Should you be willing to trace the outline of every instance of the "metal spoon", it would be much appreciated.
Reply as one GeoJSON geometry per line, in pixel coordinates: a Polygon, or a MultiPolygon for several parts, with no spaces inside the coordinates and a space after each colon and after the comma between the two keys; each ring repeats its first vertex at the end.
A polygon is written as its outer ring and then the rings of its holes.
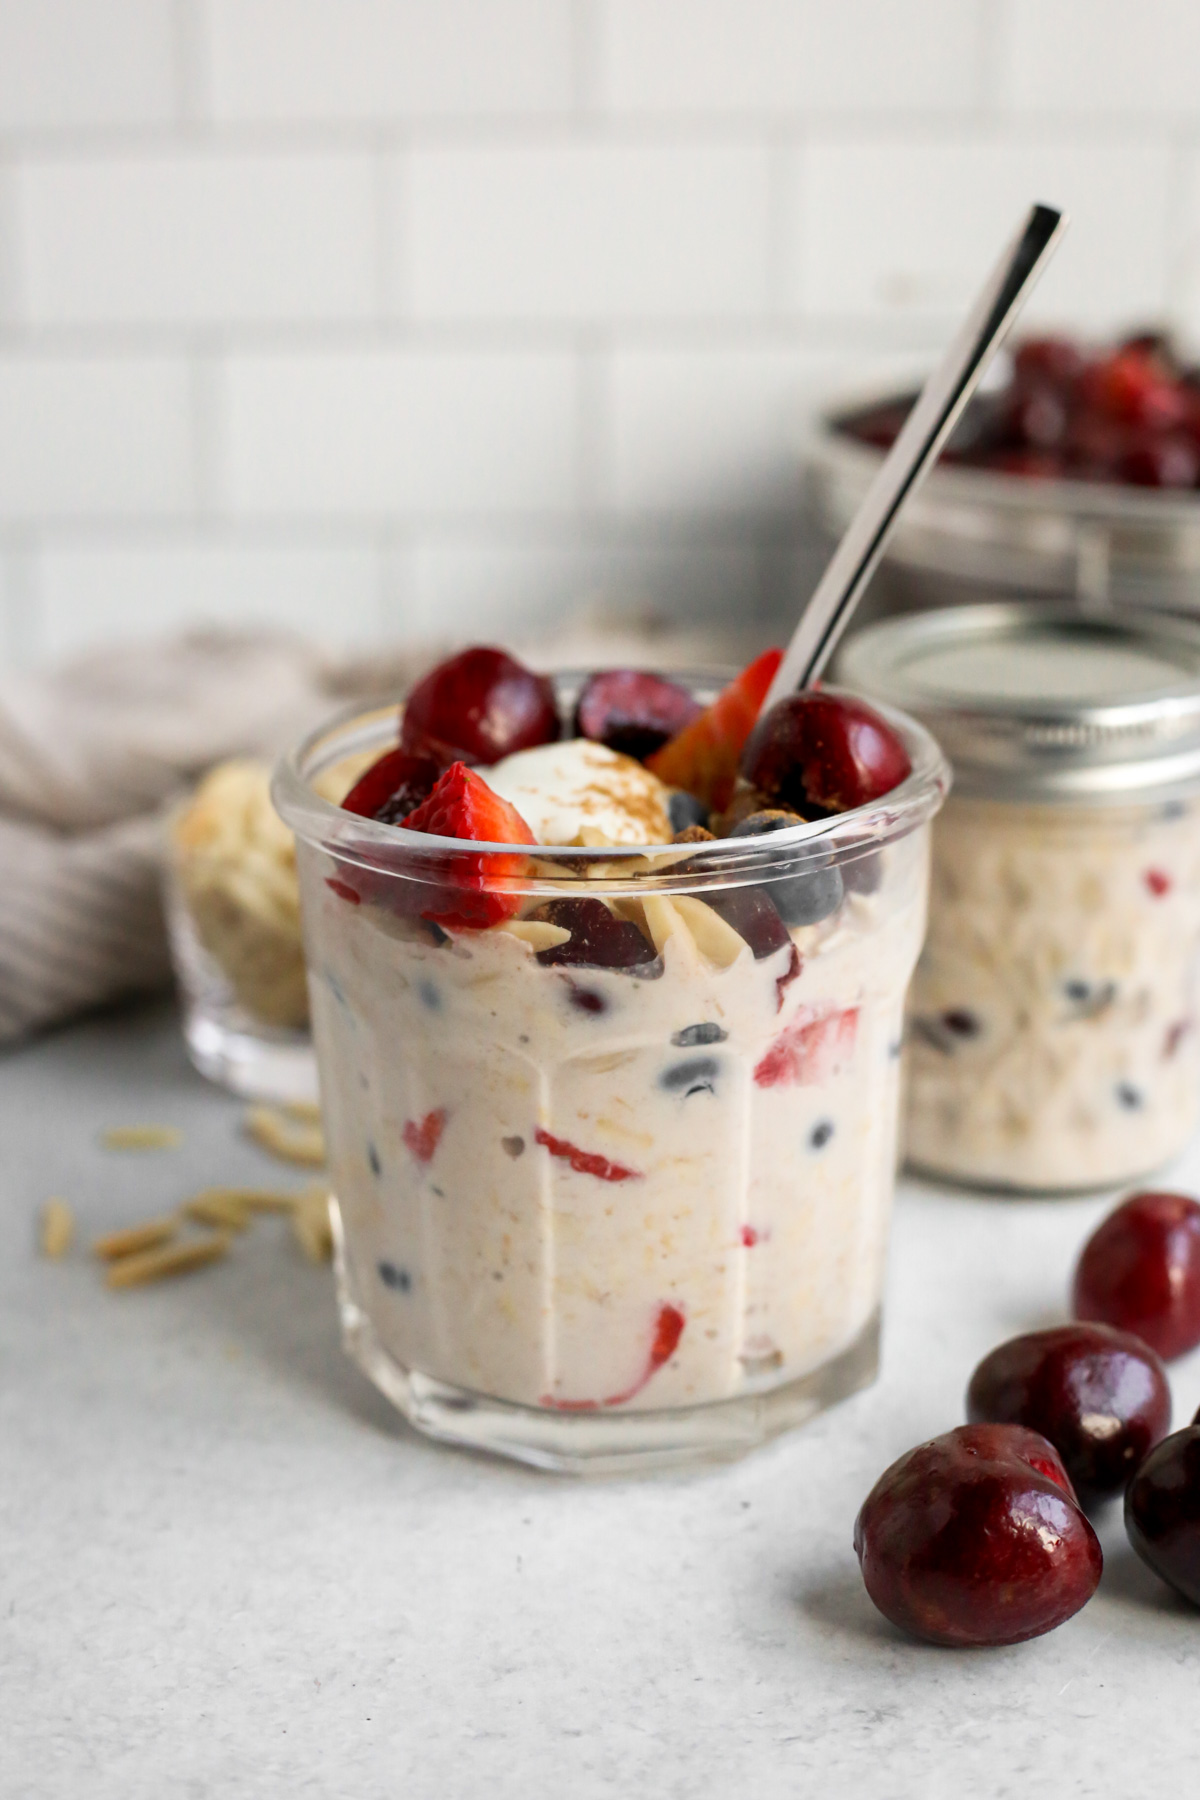
{"type": "Polygon", "coordinates": [[[764,702],[764,709],[787,694],[816,680],[836,645],[886,547],[904,505],[928,472],[1066,227],[1066,215],[1037,203],[990,275],[956,337],[930,377],[844,535],[805,608],[764,702]]]}

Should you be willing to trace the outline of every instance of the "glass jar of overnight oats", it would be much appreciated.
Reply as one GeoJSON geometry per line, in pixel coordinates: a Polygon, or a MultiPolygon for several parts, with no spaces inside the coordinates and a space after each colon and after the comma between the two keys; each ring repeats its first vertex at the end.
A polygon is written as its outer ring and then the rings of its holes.
{"type": "Polygon", "coordinates": [[[870,628],[848,645],[838,664],[841,680],[910,707],[936,732],[954,766],[955,791],[934,832],[929,931],[909,996],[905,1149],[915,1168],[968,1184],[1030,1192],[1071,1192],[1123,1183],[1152,1171],[1184,1148],[1200,1117],[1200,629],[1188,622],[1146,613],[1087,616],[1060,604],[997,603],[916,616],[870,628]]]}
{"type": "MultiPolygon", "coordinates": [[[[900,1041],[905,992],[925,927],[929,820],[946,791],[945,761],[922,727],[888,712],[912,760],[909,778],[874,804],[763,836],[644,846],[482,846],[375,822],[324,802],[313,783],[342,759],[395,742],[395,710],[345,718],[312,737],[279,767],[275,800],[297,839],[311,1003],[333,1187],[339,1297],[346,1347],[414,1425],[435,1436],[563,1471],[607,1470],[737,1454],[867,1384],[877,1367],[881,1287],[895,1163],[900,1041]],[[513,916],[484,930],[456,917],[456,895],[508,894],[513,916]],[[598,947],[590,967],[563,952],[573,932],[594,930],[598,947]]],[[[577,683],[557,683],[565,717],[577,683]]],[[[706,703],[717,688],[696,678],[690,687],[706,703]]]]}

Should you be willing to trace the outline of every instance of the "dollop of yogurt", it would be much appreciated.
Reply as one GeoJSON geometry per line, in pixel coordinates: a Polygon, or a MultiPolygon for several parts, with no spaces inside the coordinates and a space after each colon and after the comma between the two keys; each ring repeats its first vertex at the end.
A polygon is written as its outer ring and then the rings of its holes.
{"type": "Polygon", "coordinates": [[[632,844],[668,844],[673,836],[668,807],[670,789],[636,760],[582,737],[520,751],[481,771],[493,791],[512,804],[523,816],[538,842],[545,845],[632,844]]]}

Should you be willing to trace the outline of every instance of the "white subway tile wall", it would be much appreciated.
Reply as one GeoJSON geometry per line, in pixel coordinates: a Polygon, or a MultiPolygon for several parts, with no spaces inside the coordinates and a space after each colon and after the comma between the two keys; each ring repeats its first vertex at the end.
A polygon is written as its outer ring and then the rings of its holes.
{"type": "Polygon", "coordinates": [[[0,0],[0,656],[30,664],[106,638],[209,622],[275,623],[358,647],[382,636],[527,635],[601,612],[737,621],[764,634],[813,579],[813,552],[799,506],[799,453],[808,420],[831,393],[896,381],[928,360],[1024,203],[1039,196],[1069,207],[1074,227],[1031,312],[1096,334],[1158,317],[1200,335],[1200,5],[1188,0],[721,0],[0,0]]]}

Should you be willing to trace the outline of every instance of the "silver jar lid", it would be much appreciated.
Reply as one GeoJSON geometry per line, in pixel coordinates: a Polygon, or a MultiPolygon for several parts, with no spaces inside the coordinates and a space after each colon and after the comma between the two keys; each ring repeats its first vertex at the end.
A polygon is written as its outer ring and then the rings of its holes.
{"type": "Polygon", "coordinates": [[[842,685],[879,697],[915,714],[937,737],[953,766],[956,793],[982,798],[1103,804],[1167,799],[1200,790],[1200,625],[1148,612],[1084,614],[1070,604],[997,602],[904,616],[869,627],[848,642],[838,660],[837,679],[842,685]]]}

